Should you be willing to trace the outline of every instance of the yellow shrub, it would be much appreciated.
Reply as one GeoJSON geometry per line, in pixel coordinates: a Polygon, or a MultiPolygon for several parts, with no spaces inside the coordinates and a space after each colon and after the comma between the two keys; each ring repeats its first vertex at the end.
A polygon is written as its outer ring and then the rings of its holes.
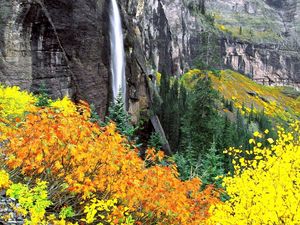
{"type": "Polygon", "coordinates": [[[255,145],[253,150],[247,151],[248,157],[242,157],[239,149],[230,149],[228,153],[234,156],[233,162],[235,169],[233,176],[228,176],[224,178],[224,186],[230,199],[224,203],[215,205],[210,209],[213,216],[210,220],[211,224],[234,225],[236,224],[241,225],[251,224],[255,225],[264,224],[284,224],[293,225],[300,224],[300,151],[299,128],[299,122],[292,125],[293,131],[289,133],[279,128],[279,138],[275,144],[272,138],[267,139],[271,146],[265,148],[258,139],[263,135],[259,133],[254,134],[255,138],[248,142],[255,145]]]}
{"type": "Polygon", "coordinates": [[[34,103],[36,102],[36,98],[31,94],[25,91],[20,91],[20,88],[15,86],[11,87],[5,87],[1,85],[0,86],[0,117],[9,119],[13,118],[22,117],[26,111],[32,111],[34,108],[34,103]]]}
{"type": "Polygon", "coordinates": [[[40,224],[45,224],[44,217],[46,212],[46,208],[52,204],[52,202],[48,200],[47,186],[47,182],[42,181],[38,181],[36,186],[31,189],[26,185],[20,183],[16,184],[12,184],[7,191],[7,195],[17,200],[19,204],[14,207],[15,211],[16,211],[24,216],[28,216],[30,217],[25,219],[25,224],[35,225],[40,224]]]}
{"type": "Polygon", "coordinates": [[[3,170],[0,170],[0,190],[4,189],[8,187],[9,187],[10,183],[9,174],[3,170]]]}
{"type": "Polygon", "coordinates": [[[76,107],[74,103],[67,97],[62,98],[64,99],[58,100],[56,101],[51,103],[50,106],[57,109],[61,112],[66,116],[74,114],[76,111],[76,107]]]}

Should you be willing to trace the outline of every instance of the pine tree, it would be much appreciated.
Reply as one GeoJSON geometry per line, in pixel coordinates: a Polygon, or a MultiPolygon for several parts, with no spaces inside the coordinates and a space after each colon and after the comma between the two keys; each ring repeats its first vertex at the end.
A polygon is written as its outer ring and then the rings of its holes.
{"type": "Polygon", "coordinates": [[[51,99],[49,95],[45,84],[43,84],[45,83],[41,84],[37,92],[37,102],[34,104],[39,107],[49,106],[51,102],[51,99]]]}
{"type": "Polygon", "coordinates": [[[218,132],[218,125],[220,121],[220,117],[218,113],[216,105],[216,101],[219,97],[217,92],[211,87],[211,80],[205,78],[203,79],[199,79],[193,91],[187,95],[188,100],[186,112],[182,120],[182,141],[181,148],[185,151],[188,158],[193,162],[190,162],[194,165],[198,164],[205,153],[209,149],[213,142],[214,138],[218,132]]]}
{"type": "Polygon", "coordinates": [[[139,128],[132,125],[130,117],[125,108],[125,105],[122,97],[120,93],[116,99],[116,102],[114,102],[110,105],[109,110],[109,114],[106,118],[105,122],[106,124],[112,121],[116,123],[117,129],[119,132],[129,138],[129,140],[135,140],[135,131],[139,128]]]}
{"type": "Polygon", "coordinates": [[[211,146],[205,154],[202,161],[200,169],[201,179],[203,183],[203,187],[204,187],[209,184],[214,184],[218,187],[221,187],[222,182],[220,179],[216,179],[217,175],[218,176],[224,175],[224,164],[223,166],[224,161],[224,157],[223,153],[219,151],[216,147],[216,143],[214,141],[211,146]]]}

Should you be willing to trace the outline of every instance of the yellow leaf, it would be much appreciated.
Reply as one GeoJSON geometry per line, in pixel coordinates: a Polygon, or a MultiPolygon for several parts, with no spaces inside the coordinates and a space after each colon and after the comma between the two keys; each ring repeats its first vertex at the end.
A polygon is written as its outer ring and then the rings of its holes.
{"type": "Polygon", "coordinates": [[[261,134],[257,131],[253,133],[254,137],[257,137],[261,134]]]}
{"type": "Polygon", "coordinates": [[[268,138],[267,141],[271,144],[275,143],[273,142],[275,141],[271,138],[268,138]]]}
{"type": "Polygon", "coordinates": [[[255,140],[253,139],[249,139],[249,144],[255,144],[255,140]]]}

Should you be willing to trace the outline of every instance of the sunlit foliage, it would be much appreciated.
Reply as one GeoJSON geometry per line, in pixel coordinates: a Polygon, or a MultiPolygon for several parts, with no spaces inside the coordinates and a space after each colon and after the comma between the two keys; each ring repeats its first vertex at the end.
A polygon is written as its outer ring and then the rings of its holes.
{"type": "Polygon", "coordinates": [[[1,119],[13,119],[19,117],[23,117],[25,113],[26,112],[31,111],[34,107],[34,103],[36,102],[36,98],[31,94],[25,91],[20,91],[20,88],[15,86],[13,87],[5,87],[2,85],[0,85],[0,115],[1,119]]]}
{"type": "Polygon", "coordinates": [[[284,89],[283,87],[276,87],[264,86],[256,83],[247,77],[235,72],[228,70],[223,70],[216,73],[213,71],[203,71],[196,69],[192,69],[183,76],[182,81],[186,87],[191,88],[195,85],[199,77],[208,76],[212,79],[213,87],[217,90],[227,99],[232,101],[235,108],[241,109],[241,113],[250,113],[252,105],[255,113],[264,109],[265,114],[272,117],[279,117],[282,119],[287,121],[296,117],[294,116],[300,116],[300,99],[295,99],[291,97],[287,96],[282,93],[284,89]]]}
{"type": "Polygon", "coordinates": [[[4,170],[0,170],[0,191],[8,187],[10,184],[9,174],[5,171],[4,170]]]}
{"type": "MultiPolygon", "coordinates": [[[[219,204],[211,208],[212,215],[211,224],[233,225],[237,224],[241,225],[252,224],[300,224],[300,156],[299,121],[291,125],[293,130],[288,132],[279,127],[278,135],[279,137],[276,142],[270,138],[267,139],[271,147],[265,147],[261,141],[264,134],[257,132],[254,133],[254,138],[249,141],[254,146],[253,150],[246,152],[246,155],[242,155],[242,150],[231,148],[227,153],[234,156],[233,162],[234,166],[234,174],[224,177],[223,184],[230,199],[223,204],[219,204]]],[[[269,132],[265,130],[265,135],[269,132]]]]}
{"type": "Polygon", "coordinates": [[[29,219],[25,218],[25,224],[36,225],[43,221],[45,216],[46,208],[52,204],[48,199],[47,192],[47,183],[39,181],[35,187],[31,189],[27,186],[19,183],[17,184],[12,184],[6,193],[10,197],[18,200],[18,205],[14,206],[14,210],[25,217],[29,216],[29,219]]]}
{"type": "Polygon", "coordinates": [[[63,115],[67,116],[73,114],[75,111],[76,113],[76,107],[73,103],[68,97],[64,97],[64,98],[60,100],[56,100],[56,101],[50,103],[50,106],[58,110],[63,113],[63,115]]]}
{"type": "MultiPolygon", "coordinates": [[[[64,224],[65,219],[75,222],[80,221],[88,223],[107,224],[131,224],[135,222],[139,224],[201,224],[209,216],[208,209],[212,203],[218,202],[218,193],[210,186],[200,193],[201,181],[197,178],[184,182],[179,179],[176,166],[170,162],[168,166],[162,166],[160,162],[165,159],[163,152],[157,152],[153,149],[148,149],[146,155],[146,162],[139,157],[138,150],[128,146],[128,140],[119,134],[115,124],[109,124],[105,127],[101,127],[96,123],[90,122],[91,111],[87,103],[82,102],[78,105],[74,105],[69,99],[63,99],[47,107],[37,108],[20,121],[2,121],[3,126],[0,126],[2,148],[0,153],[1,159],[18,180],[23,180],[34,189],[29,189],[19,196],[32,193],[36,193],[34,187],[42,184],[44,189],[47,181],[48,196],[55,210],[55,215],[49,214],[45,205],[46,210],[45,217],[48,221],[54,220],[60,216],[61,223],[53,222],[53,224],[64,224]],[[65,215],[73,215],[69,220],[65,215]],[[40,184],[36,179],[40,179],[40,184]]],[[[18,190],[27,190],[25,186],[20,185],[18,190]]],[[[4,180],[1,184],[4,188],[8,181],[4,180]]],[[[46,197],[45,192],[41,192],[42,200],[46,197]]]]}

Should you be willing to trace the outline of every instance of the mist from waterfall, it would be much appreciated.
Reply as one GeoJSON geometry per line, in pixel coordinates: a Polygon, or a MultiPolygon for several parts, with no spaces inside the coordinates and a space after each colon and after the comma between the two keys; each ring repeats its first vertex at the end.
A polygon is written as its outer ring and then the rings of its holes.
{"type": "Polygon", "coordinates": [[[122,94],[123,101],[125,104],[126,94],[126,90],[125,67],[125,55],[123,39],[123,34],[122,30],[121,19],[119,9],[116,0],[111,0],[110,11],[110,32],[111,54],[111,63],[112,81],[113,97],[115,102],[119,93],[122,94]]]}

